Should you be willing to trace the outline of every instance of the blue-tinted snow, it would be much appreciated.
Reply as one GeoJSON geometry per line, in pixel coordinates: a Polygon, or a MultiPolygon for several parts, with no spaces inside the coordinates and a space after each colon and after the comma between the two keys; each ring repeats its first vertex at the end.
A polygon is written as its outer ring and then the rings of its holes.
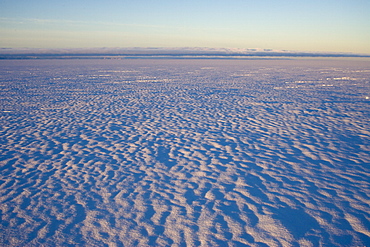
{"type": "Polygon", "coordinates": [[[370,240],[370,178],[370,83],[370,62],[309,60],[157,60],[0,60],[0,143],[1,147],[0,202],[0,245],[5,246],[370,246],[370,240]]]}

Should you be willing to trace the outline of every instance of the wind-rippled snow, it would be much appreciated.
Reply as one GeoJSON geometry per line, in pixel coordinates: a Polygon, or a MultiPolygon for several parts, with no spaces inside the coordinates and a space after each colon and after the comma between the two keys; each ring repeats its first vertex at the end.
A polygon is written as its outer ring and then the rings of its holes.
{"type": "Polygon", "coordinates": [[[370,106],[370,62],[307,60],[169,60],[154,59],[122,60],[66,60],[0,60],[0,141],[1,153],[0,168],[0,245],[5,246],[370,246],[370,241],[370,106]]]}

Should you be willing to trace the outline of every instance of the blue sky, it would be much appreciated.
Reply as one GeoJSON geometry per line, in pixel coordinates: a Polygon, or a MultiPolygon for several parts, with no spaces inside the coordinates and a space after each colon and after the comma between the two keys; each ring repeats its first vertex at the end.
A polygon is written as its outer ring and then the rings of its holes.
{"type": "Polygon", "coordinates": [[[370,53],[370,0],[364,0],[281,0],[277,1],[267,0],[254,1],[244,0],[215,0],[211,1],[191,0],[186,1],[154,0],[119,1],[115,0],[98,1],[94,0],[66,0],[62,1],[44,0],[0,0],[0,47],[69,48],[98,47],[219,47],[284,49],[289,50],[370,53]]]}

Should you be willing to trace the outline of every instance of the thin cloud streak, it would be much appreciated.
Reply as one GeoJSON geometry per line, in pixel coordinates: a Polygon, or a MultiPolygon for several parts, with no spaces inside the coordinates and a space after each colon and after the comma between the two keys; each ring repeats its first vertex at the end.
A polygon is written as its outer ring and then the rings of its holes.
{"type": "MultiPolygon", "coordinates": [[[[70,25],[79,26],[77,25],[86,26],[103,26],[110,27],[114,26],[119,27],[136,27],[147,28],[168,29],[173,29],[196,30],[204,30],[204,28],[198,27],[181,26],[159,25],[153,25],[133,23],[120,23],[114,22],[92,21],[80,21],[76,20],[56,19],[48,19],[26,18],[8,18],[0,17],[0,23],[9,24],[16,24],[20,25],[27,24],[57,24],[62,26],[68,24],[66,25],[70,25]]],[[[209,30],[228,30],[225,28],[206,28],[209,30]]]]}
{"type": "Polygon", "coordinates": [[[142,24],[126,23],[102,22],[98,21],[78,21],[74,20],[56,19],[47,19],[25,18],[0,18],[0,22],[10,23],[15,24],[35,23],[36,24],[63,24],[84,25],[104,25],[109,26],[113,25],[118,26],[135,26],[148,27],[165,28],[165,26],[145,25],[142,24]]]}

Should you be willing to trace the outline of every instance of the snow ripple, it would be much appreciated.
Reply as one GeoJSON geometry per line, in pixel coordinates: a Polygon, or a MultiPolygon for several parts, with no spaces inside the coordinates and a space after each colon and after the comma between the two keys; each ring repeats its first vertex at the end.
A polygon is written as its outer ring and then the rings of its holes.
{"type": "Polygon", "coordinates": [[[1,117],[0,138],[1,142],[0,209],[0,244],[4,246],[361,246],[370,245],[369,176],[370,151],[369,86],[369,63],[352,63],[329,61],[258,61],[180,60],[39,60],[23,61],[1,61],[1,117]],[[331,88],[322,86],[330,79],[331,88]]]}

